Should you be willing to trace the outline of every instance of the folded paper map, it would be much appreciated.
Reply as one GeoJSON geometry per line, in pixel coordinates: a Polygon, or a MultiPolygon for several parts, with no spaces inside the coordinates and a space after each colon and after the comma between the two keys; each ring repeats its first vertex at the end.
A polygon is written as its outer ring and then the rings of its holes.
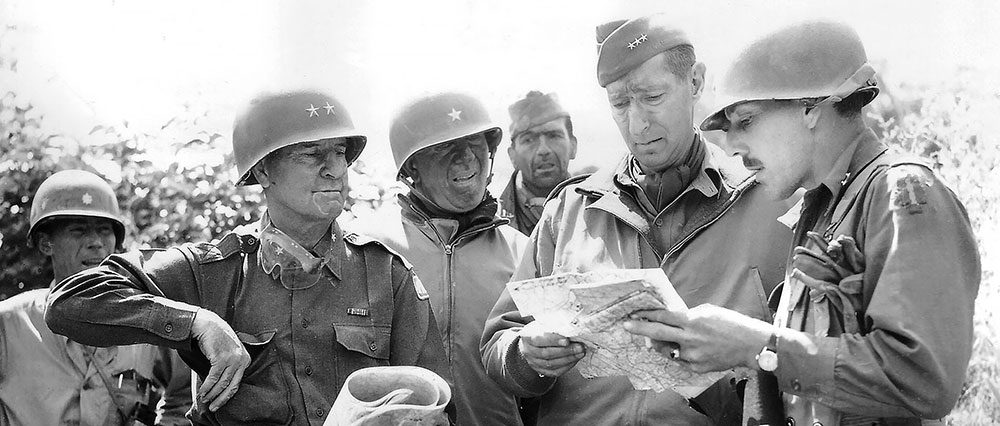
{"type": "Polygon", "coordinates": [[[722,372],[703,374],[694,373],[646,346],[644,337],[626,332],[621,323],[637,310],[664,309],[674,311],[687,310],[686,305],[660,268],[591,271],[586,273],[565,273],[507,284],[508,291],[523,316],[531,316],[542,330],[558,334],[586,345],[588,353],[575,367],[585,377],[626,376],[636,390],[653,390],[657,392],[670,389],[688,398],[696,396],[724,375],[722,372]]]}

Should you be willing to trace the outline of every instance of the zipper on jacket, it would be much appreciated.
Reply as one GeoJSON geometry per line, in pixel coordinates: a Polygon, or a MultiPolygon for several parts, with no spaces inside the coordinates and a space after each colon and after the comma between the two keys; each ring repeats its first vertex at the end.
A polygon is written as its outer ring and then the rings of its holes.
{"type": "Polygon", "coordinates": [[[449,326],[449,336],[447,344],[448,348],[448,358],[449,366],[453,364],[455,324],[454,320],[455,304],[455,284],[453,278],[454,274],[453,267],[453,257],[455,249],[460,241],[470,236],[495,228],[510,222],[503,220],[495,220],[481,227],[469,229],[455,237],[450,243],[446,243],[438,230],[431,221],[430,217],[416,209],[410,209],[421,218],[425,226],[431,228],[439,244],[441,244],[445,255],[444,262],[444,283],[448,290],[447,301],[448,299],[447,323],[449,326]]]}
{"type": "Polygon", "coordinates": [[[723,210],[718,214],[714,216],[709,220],[700,225],[681,240],[676,243],[669,249],[661,262],[662,267],[662,262],[674,254],[684,245],[696,236],[703,230],[715,222],[730,210],[742,196],[745,190],[739,192],[733,200],[729,202],[723,210]]]}

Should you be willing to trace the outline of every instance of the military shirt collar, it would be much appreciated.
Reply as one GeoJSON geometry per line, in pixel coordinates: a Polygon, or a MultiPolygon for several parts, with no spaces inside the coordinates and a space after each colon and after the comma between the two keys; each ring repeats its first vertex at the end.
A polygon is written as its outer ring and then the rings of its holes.
{"type": "Polygon", "coordinates": [[[834,162],[830,172],[821,180],[821,184],[827,187],[832,195],[836,197],[845,185],[849,183],[853,177],[873,160],[887,150],[886,146],[880,142],[878,138],[872,130],[866,129],[850,142],[834,162]]]}
{"type": "Polygon", "coordinates": [[[342,279],[342,267],[346,252],[346,248],[343,242],[343,234],[336,220],[332,221],[329,231],[329,238],[322,238],[312,250],[307,249],[276,227],[266,211],[257,225],[258,233],[258,238],[261,242],[260,251],[260,265],[265,272],[269,274],[275,273],[275,266],[280,266],[294,260],[307,267],[311,265],[322,265],[338,279],[342,279]],[[266,239],[265,234],[270,234],[266,239]]]}

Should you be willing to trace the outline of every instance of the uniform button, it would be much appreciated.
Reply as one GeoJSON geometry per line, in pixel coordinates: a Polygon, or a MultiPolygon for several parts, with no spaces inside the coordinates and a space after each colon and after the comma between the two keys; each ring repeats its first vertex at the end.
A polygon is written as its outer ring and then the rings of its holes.
{"type": "Polygon", "coordinates": [[[813,423],[813,426],[823,426],[822,422],[818,422],[818,421],[813,423]]]}
{"type": "Polygon", "coordinates": [[[795,380],[792,380],[792,387],[793,391],[797,391],[795,392],[801,391],[801,385],[797,379],[793,379],[795,380]]]}
{"type": "Polygon", "coordinates": [[[303,318],[302,323],[303,324],[301,324],[303,328],[308,328],[309,324],[309,321],[307,319],[303,318]]]}
{"type": "Polygon", "coordinates": [[[173,327],[171,323],[166,323],[164,326],[164,331],[169,334],[170,333],[172,333],[173,329],[173,327]]]}
{"type": "Polygon", "coordinates": [[[787,417],[786,420],[786,426],[795,426],[795,422],[794,418],[790,417],[787,417]]]}
{"type": "Polygon", "coordinates": [[[312,366],[306,366],[304,370],[306,375],[309,376],[311,376],[313,372],[313,369],[310,367],[312,366]]]}
{"type": "Polygon", "coordinates": [[[315,411],[317,417],[322,417],[324,414],[324,410],[320,408],[317,408],[315,411]]]}
{"type": "Polygon", "coordinates": [[[662,226],[663,223],[662,220],[658,219],[654,222],[655,226],[659,227],[662,226]]]}
{"type": "Polygon", "coordinates": [[[370,350],[374,352],[375,351],[377,350],[377,345],[374,341],[372,342],[371,342],[369,346],[370,350]]]}

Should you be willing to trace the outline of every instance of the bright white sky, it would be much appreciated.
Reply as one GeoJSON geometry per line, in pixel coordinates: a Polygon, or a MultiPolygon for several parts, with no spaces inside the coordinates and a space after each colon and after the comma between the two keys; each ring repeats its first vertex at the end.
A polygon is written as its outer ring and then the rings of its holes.
{"type": "MultiPolygon", "coordinates": [[[[953,1],[805,1],[801,0],[713,1],[634,1],[624,2],[515,0],[474,2],[470,0],[416,1],[162,1],[0,0],[0,24],[18,26],[13,48],[20,64],[15,90],[45,112],[48,125],[65,134],[82,137],[96,124],[117,124],[126,119],[133,130],[155,132],[187,102],[212,111],[217,120],[205,130],[230,135],[233,113],[255,90],[306,85],[327,90],[341,98],[370,139],[363,160],[391,169],[386,133],[393,113],[406,99],[424,92],[455,89],[476,93],[488,105],[498,126],[508,128],[507,106],[532,89],[558,93],[565,107],[572,113],[581,150],[574,168],[597,163],[624,149],[609,112],[604,92],[596,83],[594,26],[608,20],[669,11],[688,23],[700,59],[716,71],[736,47],[773,25],[805,17],[831,17],[853,24],[865,41],[870,56],[889,85],[946,80],[960,66],[1000,71],[1000,3],[991,0],[953,1]]],[[[511,170],[502,151],[496,167],[498,174],[511,170]]]]}

